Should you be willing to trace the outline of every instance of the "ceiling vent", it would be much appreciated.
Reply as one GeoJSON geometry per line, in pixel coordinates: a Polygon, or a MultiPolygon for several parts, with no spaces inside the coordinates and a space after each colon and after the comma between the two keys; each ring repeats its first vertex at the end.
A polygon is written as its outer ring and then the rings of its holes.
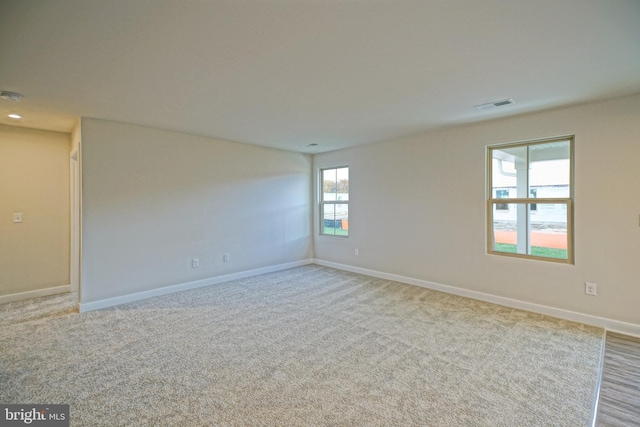
{"type": "Polygon", "coordinates": [[[513,104],[516,102],[511,98],[510,98],[502,100],[488,103],[474,106],[475,109],[481,111],[490,110],[495,108],[513,104]]]}
{"type": "Polygon", "coordinates": [[[0,91],[0,98],[9,100],[14,101],[19,101],[22,97],[22,95],[18,93],[7,91],[0,91]]]}

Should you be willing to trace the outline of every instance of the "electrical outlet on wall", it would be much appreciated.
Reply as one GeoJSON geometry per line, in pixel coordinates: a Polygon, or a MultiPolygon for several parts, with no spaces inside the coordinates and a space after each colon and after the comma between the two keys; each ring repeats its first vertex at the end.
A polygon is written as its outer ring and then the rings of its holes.
{"type": "Polygon", "coordinates": [[[224,253],[223,256],[223,262],[229,262],[230,258],[230,257],[229,253],[224,253]]]}
{"type": "Polygon", "coordinates": [[[195,258],[193,259],[192,260],[192,268],[198,268],[199,266],[199,259],[195,258]]]}
{"type": "Polygon", "coordinates": [[[595,283],[591,283],[587,282],[585,284],[585,292],[587,295],[596,296],[597,286],[595,283]]]}

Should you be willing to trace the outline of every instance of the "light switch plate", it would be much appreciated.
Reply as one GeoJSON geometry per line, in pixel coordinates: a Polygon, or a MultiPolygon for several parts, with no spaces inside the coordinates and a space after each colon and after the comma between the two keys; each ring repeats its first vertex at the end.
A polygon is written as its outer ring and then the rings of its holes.
{"type": "Polygon", "coordinates": [[[13,213],[13,222],[16,223],[22,223],[23,221],[23,214],[21,213],[13,213]]]}

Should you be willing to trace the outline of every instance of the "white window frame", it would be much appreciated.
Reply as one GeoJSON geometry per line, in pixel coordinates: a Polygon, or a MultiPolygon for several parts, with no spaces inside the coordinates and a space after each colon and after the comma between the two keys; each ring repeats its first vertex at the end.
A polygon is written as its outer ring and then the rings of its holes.
{"type": "MultiPolygon", "coordinates": [[[[570,264],[574,264],[574,238],[573,215],[574,191],[575,184],[574,175],[574,155],[575,139],[574,135],[564,136],[503,144],[499,144],[487,146],[486,191],[486,205],[487,253],[490,254],[511,257],[531,259],[570,264]],[[569,160],[570,164],[569,189],[569,198],[533,198],[528,190],[526,198],[498,198],[493,195],[493,156],[492,151],[507,148],[523,147],[554,142],[563,142],[569,140],[569,160]],[[530,254],[504,252],[494,250],[493,205],[505,203],[514,204],[536,205],[537,208],[542,204],[565,204],[567,212],[567,259],[547,257],[530,254]]],[[[526,240],[524,244],[530,249],[529,238],[529,215],[523,215],[524,219],[523,229],[527,232],[519,233],[526,240]]],[[[527,165],[526,184],[528,189],[529,174],[527,165]]],[[[530,164],[527,154],[526,164],[530,164]]]]}
{"type": "MultiPolygon", "coordinates": [[[[318,179],[319,183],[318,187],[319,201],[319,235],[324,236],[343,238],[348,238],[350,234],[348,230],[346,235],[334,234],[329,234],[324,232],[324,218],[325,206],[330,205],[345,205],[349,206],[349,200],[339,200],[330,201],[324,200],[324,181],[323,179],[324,171],[342,169],[347,168],[350,177],[350,170],[349,165],[340,165],[342,166],[321,167],[318,172],[318,179]]],[[[350,208],[348,207],[347,209],[350,216],[350,208]]],[[[349,198],[350,200],[350,192],[349,194],[349,198]]]]}

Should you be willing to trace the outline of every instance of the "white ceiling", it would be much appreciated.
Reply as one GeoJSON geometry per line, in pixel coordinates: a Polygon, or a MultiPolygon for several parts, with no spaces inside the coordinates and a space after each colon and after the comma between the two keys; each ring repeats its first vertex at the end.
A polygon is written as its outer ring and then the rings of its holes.
{"type": "Polygon", "coordinates": [[[24,94],[22,102],[0,100],[0,123],[69,131],[78,116],[93,117],[303,152],[321,152],[409,135],[448,126],[640,92],[640,0],[209,0],[3,0],[0,4],[0,88],[24,94]],[[489,111],[476,111],[472,106],[511,97],[517,104],[489,111]],[[10,110],[26,116],[20,122],[5,118],[10,110]]]}

